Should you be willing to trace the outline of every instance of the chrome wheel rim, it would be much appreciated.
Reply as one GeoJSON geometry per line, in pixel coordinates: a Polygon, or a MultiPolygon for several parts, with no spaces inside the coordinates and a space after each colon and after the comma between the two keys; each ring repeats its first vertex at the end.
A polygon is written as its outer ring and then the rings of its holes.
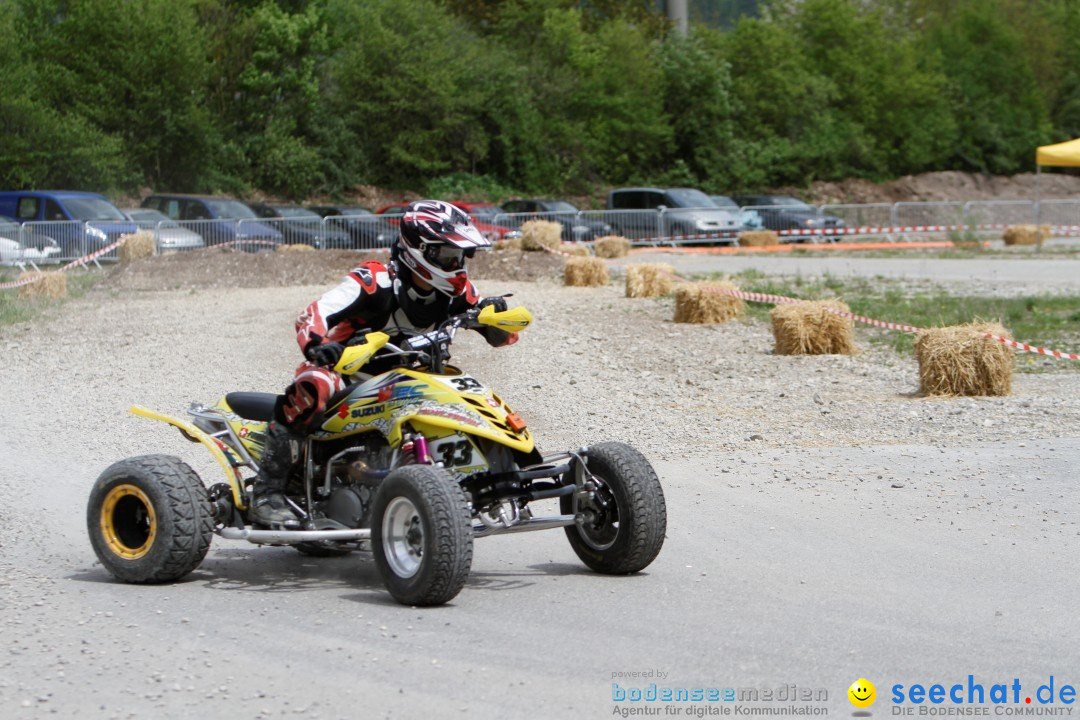
{"type": "Polygon", "coordinates": [[[397,497],[392,500],[383,516],[382,531],[383,550],[386,561],[395,574],[402,578],[410,578],[418,572],[423,561],[424,541],[425,537],[424,528],[416,506],[406,497],[397,497]]]}

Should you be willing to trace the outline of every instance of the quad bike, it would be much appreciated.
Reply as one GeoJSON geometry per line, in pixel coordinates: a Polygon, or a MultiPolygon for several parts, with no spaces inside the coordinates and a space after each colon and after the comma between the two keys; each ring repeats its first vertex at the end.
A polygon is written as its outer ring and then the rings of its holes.
{"type": "Polygon", "coordinates": [[[408,605],[438,605],[455,598],[469,577],[474,537],[563,527],[574,551],[588,567],[605,574],[627,574],[641,571],[657,557],[666,535],[666,505],[660,482],[647,460],[629,445],[611,442],[542,457],[526,424],[502,399],[471,376],[446,363],[457,329],[489,326],[516,333],[529,325],[532,316],[523,307],[499,312],[490,306],[455,316],[433,330],[393,346],[385,333],[371,332],[346,349],[334,369],[353,382],[329,401],[327,412],[301,445],[285,491],[301,529],[268,529],[251,525],[247,517],[265,433],[278,395],[234,391],[213,406],[191,405],[191,423],[136,406],[130,412],[175,426],[189,440],[204,445],[225,471],[226,481],[205,488],[195,471],[178,458],[162,454],[133,457],[113,464],[97,479],[88,503],[88,530],[97,557],[117,579],[134,583],[172,582],[195,570],[207,553],[212,535],[270,545],[292,545],[309,556],[334,556],[370,548],[380,575],[393,598],[408,605]],[[559,515],[534,516],[529,503],[558,498],[559,515]],[[360,371],[374,358],[393,369],[372,376],[360,371]]]}

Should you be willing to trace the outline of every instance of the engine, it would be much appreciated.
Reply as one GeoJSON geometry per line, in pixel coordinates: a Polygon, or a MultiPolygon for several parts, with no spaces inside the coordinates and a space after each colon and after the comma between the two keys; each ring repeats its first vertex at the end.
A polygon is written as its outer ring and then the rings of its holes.
{"type": "MultiPolygon", "coordinates": [[[[327,460],[331,468],[330,484],[316,484],[312,518],[317,526],[351,528],[367,527],[377,485],[385,478],[388,471],[384,469],[387,459],[383,448],[373,450],[365,447],[354,447],[343,450],[327,460]]],[[[325,478],[325,465],[320,474],[325,478]]]]}

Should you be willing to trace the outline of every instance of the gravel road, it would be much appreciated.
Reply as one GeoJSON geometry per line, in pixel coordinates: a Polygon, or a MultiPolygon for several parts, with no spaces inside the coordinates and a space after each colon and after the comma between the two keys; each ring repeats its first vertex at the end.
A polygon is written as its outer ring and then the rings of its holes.
{"type": "Polygon", "coordinates": [[[721,272],[733,274],[752,269],[771,275],[821,277],[827,274],[837,277],[884,277],[896,279],[921,280],[950,284],[959,292],[1008,296],[1048,293],[1076,293],[1080,287],[1080,260],[1060,257],[1039,257],[1029,254],[1022,257],[992,257],[963,259],[932,257],[851,257],[839,253],[800,255],[737,255],[683,254],[649,250],[637,252],[619,263],[636,262],[668,262],[680,272],[697,273],[721,272]]]}
{"type": "Polygon", "coordinates": [[[427,611],[398,606],[385,594],[369,556],[314,560],[285,549],[216,540],[204,564],[184,582],[151,588],[115,584],[93,557],[85,532],[85,500],[96,475],[117,458],[153,452],[177,453],[213,483],[221,470],[171,429],[127,414],[132,402],[180,415],[191,400],[211,401],[230,390],[279,390],[298,360],[291,319],[326,286],[148,291],[102,287],[33,324],[0,328],[5,384],[0,440],[4,500],[0,525],[0,713],[5,717],[408,717],[607,717],[613,715],[612,682],[679,686],[827,688],[829,714],[847,714],[846,686],[864,676],[879,686],[878,716],[888,714],[887,689],[894,683],[1020,680],[1032,690],[1051,676],[1080,685],[1075,560],[1080,544],[1075,468],[1080,460],[1080,374],[1075,367],[1027,355],[1041,372],[1017,374],[1013,397],[989,399],[919,398],[914,359],[868,343],[870,329],[858,329],[861,355],[793,358],[774,356],[768,326],[738,321],[715,327],[673,325],[671,300],[625,300],[619,288],[567,289],[544,282],[484,281],[485,293],[512,291],[537,319],[516,346],[494,350],[475,337],[455,344],[455,360],[510,401],[549,451],[611,438],[632,442],[655,463],[667,493],[670,531],[660,558],[638,577],[604,578],[584,570],[559,531],[479,540],[470,583],[451,605],[427,611]],[[625,672],[665,672],[627,681],[625,672]]]}

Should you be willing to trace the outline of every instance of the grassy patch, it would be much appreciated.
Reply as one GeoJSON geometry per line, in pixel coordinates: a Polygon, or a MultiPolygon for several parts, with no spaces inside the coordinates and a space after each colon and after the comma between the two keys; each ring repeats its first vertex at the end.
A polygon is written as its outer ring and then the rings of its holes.
{"type": "MultiPolygon", "coordinates": [[[[1009,328],[1016,339],[1038,346],[1074,352],[1080,349],[1080,295],[1038,295],[1015,298],[953,295],[940,288],[916,289],[886,278],[840,278],[826,275],[823,279],[789,278],[768,278],[755,271],[736,275],[733,279],[746,291],[779,295],[810,300],[838,298],[847,303],[854,313],[875,319],[922,327],[954,325],[980,320],[999,321],[1009,328]]],[[[913,334],[872,328],[868,328],[870,342],[884,344],[904,353],[912,352],[913,334]]],[[[767,321],[772,305],[748,302],[750,319],[767,321]]]]}
{"type": "MultiPolygon", "coordinates": [[[[57,306],[67,301],[42,298],[19,298],[19,288],[0,290],[0,326],[9,325],[34,319],[46,309],[57,306]]],[[[75,270],[67,273],[68,299],[81,297],[95,284],[105,276],[102,270],[75,270]]],[[[0,283],[16,280],[21,273],[18,269],[5,269],[0,270],[0,283]]]]}

